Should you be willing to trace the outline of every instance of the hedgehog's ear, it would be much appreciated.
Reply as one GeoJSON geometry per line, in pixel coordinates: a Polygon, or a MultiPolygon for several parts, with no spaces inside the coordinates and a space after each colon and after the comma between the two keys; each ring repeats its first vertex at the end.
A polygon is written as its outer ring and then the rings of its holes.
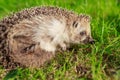
{"type": "Polygon", "coordinates": [[[80,16],[79,14],[79,17],[81,21],[90,22],[91,21],[91,17],[90,16],[81,14],[80,16]]]}
{"type": "Polygon", "coordinates": [[[91,17],[89,16],[85,16],[85,21],[90,22],[91,21],[91,17]]]}
{"type": "Polygon", "coordinates": [[[72,27],[77,28],[78,24],[78,22],[77,21],[73,21],[72,26],[72,27]]]}

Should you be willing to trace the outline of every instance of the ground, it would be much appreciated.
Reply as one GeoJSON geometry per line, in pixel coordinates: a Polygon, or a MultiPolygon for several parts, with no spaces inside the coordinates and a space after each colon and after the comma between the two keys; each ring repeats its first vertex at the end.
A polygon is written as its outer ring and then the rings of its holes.
{"type": "Polygon", "coordinates": [[[48,63],[47,63],[42,67],[38,69],[32,69],[28,68],[24,69],[19,68],[14,70],[8,71],[0,67],[0,78],[4,80],[91,80],[89,79],[96,80],[119,80],[120,78],[120,28],[120,1],[118,0],[0,0],[0,19],[1,19],[9,14],[13,12],[16,12],[25,8],[29,8],[29,7],[45,5],[62,7],[63,8],[74,11],[77,13],[83,13],[88,14],[92,17],[91,26],[92,31],[92,35],[96,42],[94,45],[78,45],[72,46],[72,48],[68,51],[61,53],[60,53],[53,59],[48,63]]]}

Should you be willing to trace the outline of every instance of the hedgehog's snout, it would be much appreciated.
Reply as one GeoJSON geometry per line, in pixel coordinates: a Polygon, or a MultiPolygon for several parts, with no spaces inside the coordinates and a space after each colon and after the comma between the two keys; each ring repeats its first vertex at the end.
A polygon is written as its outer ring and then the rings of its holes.
{"type": "Polygon", "coordinates": [[[86,45],[87,43],[94,44],[95,42],[95,40],[91,37],[85,37],[87,38],[83,41],[86,45]]]}

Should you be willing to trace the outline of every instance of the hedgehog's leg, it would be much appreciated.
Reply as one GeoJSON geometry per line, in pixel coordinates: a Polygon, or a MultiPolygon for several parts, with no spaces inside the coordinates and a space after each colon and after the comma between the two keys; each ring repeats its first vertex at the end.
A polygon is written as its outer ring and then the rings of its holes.
{"type": "MultiPolygon", "coordinates": [[[[49,61],[53,56],[54,58],[54,54],[51,53],[53,52],[47,52],[43,50],[41,50],[41,47],[40,49],[39,44],[35,44],[33,45],[21,43],[19,43],[21,42],[17,43],[17,49],[12,49],[14,50],[12,54],[11,53],[11,57],[15,60],[14,61],[19,63],[25,66],[26,67],[39,67],[43,65],[46,61],[49,61]],[[21,52],[21,50],[23,51],[25,52],[21,52]]],[[[15,47],[16,47],[16,45],[12,46],[15,47]]]]}
{"type": "Polygon", "coordinates": [[[68,47],[69,49],[70,45],[67,43],[63,42],[59,44],[58,47],[59,48],[63,51],[66,51],[68,47]]]}
{"type": "Polygon", "coordinates": [[[15,42],[16,42],[17,47],[21,53],[28,53],[33,52],[36,44],[34,43],[36,42],[31,41],[29,38],[29,37],[21,35],[16,35],[13,37],[14,41],[15,42]]]}
{"type": "Polygon", "coordinates": [[[9,49],[11,52],[12,53],[16,53],[13,55],[26,53],[33,52],[34,51],[34,47],[36,43],[35,42],[31,40],[31,36],[26,35],[26,33],[25,32],[21,32],[23,31],[19,29],[14,29],[14,32],[9,33],[9,49]]]}

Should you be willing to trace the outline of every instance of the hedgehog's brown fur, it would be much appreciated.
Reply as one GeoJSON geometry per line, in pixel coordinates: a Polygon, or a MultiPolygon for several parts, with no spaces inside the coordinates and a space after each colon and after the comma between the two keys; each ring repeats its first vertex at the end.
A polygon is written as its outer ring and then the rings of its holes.
{"type": "Polygon", "coordinates": [[[30,53],[25,55],[18,52],[19,53],[14,53],[12,52],[11,54],[9,47],[8,49],[9,44],[8,43],[9,39],[8,38],[8,34],[10,30],[13,26],[13,25],[17,24],[21,21],[25,19],[31,19],[31,18],[41,14],[48,15],[64,15],[69,20],[74,13],[73,12],[69,12],[64,9],[62,9],[55,7],[33,7],[35,8],[27,9],[26,9],[14,14],[9,17],[7,17],[1,20],[0,23],[0,35],[1,33],[0,38],[0,65],[3,65],[5,69],[6,68],[13,68],[17,66],[31,66],[28,64],[32,61],[31,65],[32,63],[33,65],[38,67],[40,66],[39,63],[41,63],[41,60],[39,59],[46,59],[42,61],[44,62],[54,56],[54,55],[47,54],[46,52],[39,50],[41,49],[37,50],[34,54],[31,53],[30,55],[30,53]],[[10,56],[15,55],[13,56],[17,58],[16,59],[22,58],[23,60],[23,64],[18,63],[20,62],[15,62],[15,60],[10,56]],[[43,56],[40,58],[39,57],[39,56],[43,56]],[[40,54],[37,52],[41,52],[40,54]]]}

